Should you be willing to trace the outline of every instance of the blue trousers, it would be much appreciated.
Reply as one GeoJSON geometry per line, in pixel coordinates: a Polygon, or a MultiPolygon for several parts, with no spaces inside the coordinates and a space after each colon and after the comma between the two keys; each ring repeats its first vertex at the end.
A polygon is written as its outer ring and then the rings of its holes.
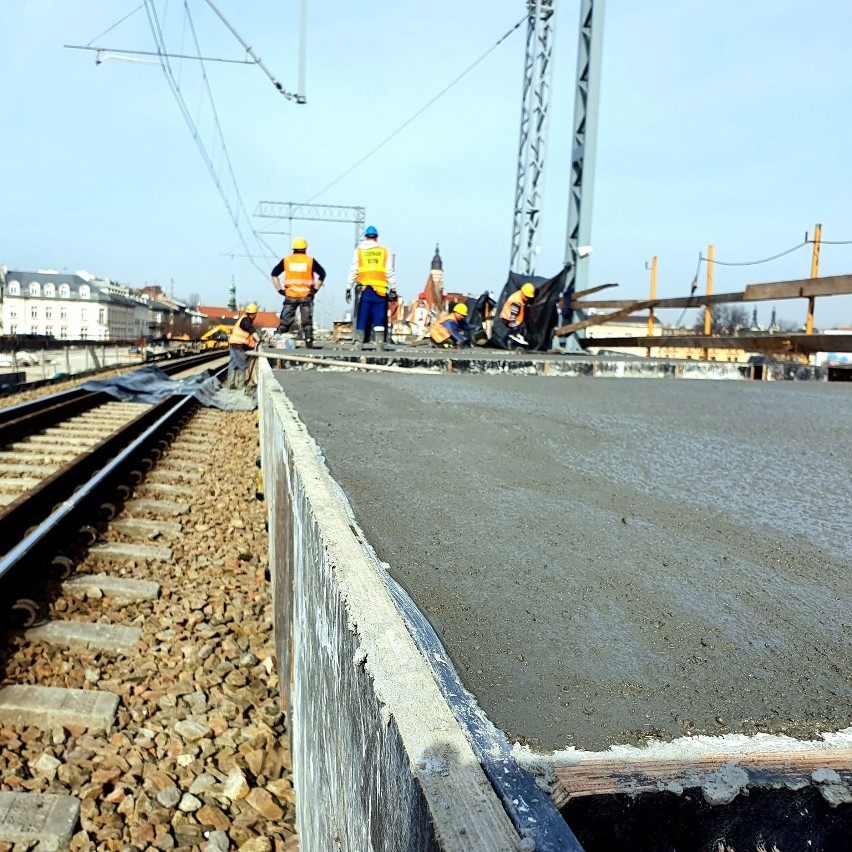
{"type": "Polygon", "coordinates": [[[370,327],[384,331],[388,304],[387,297],[379,296],[372,287],[364,287],[360,293],[357,323],[356,327],[359,332],[363,332],[370,327]]]}

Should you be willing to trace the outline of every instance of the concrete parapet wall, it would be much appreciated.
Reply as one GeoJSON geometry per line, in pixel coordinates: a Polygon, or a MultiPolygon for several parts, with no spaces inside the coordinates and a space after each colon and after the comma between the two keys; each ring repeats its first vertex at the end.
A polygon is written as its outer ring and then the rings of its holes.
{"type": "Polygon", "coordinates": [[[345,498],[327,472],[319,451],[265,362],[259,365],[262,464],[268,511],[278,670],[289,720],[297,801],[297,823],[303,852],[322,850],[510,850],[524,848],[436,683],[430,667],[413,642],[389,594],[372,552],[361,540],[345,498]]]}

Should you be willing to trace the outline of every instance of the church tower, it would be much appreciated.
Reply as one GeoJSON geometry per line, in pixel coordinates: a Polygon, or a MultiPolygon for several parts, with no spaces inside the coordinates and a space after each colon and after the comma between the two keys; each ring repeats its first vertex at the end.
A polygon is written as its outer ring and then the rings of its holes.
{"type": "Polygon", "coordinates": [[[444,273],[443,268],[443,263],[439,249],[439,245],[436,241],[435,253],[432,260],[430,272],[424,289],[425,297],[430,306],[443,306],[443,301],[444,273]]]}

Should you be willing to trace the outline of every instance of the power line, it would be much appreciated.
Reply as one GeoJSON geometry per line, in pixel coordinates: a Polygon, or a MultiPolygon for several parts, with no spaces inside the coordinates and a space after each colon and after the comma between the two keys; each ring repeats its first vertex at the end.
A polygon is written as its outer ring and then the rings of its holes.
{"type": "Polygon", "coordinates": [[[339,182],[367,160],[402,131],[479,64],[528,19],[524,16],[479,58],[469,66],[451,82],[401,125],[349,168],[318,192],[309,198],[309,203],[324,193],[339,182]]]}
{"type": "MultiPolygon", "coordinates": [[[[724,262],[713,259],[714,265],[729,266],[746,266],[757,265],[772,261],[792,253],[800,249],[812,241],[806,240],[790,248],[770,257],[758,260],[743,262],[724,262]]],[[[699,263],[702,261],[708,261],[709,259],[701,255],[699,257],[699,263]]]]}
{"type": "MultiPolygon", "coordinates": [[[[184,99],[180,84],[172,69],[162,30],[153,0],[145,0],[144,5],[162,69],[174,97],[189,128],[195,142],[230,216],[246,254],[255,255],[248,243],[240,217],[243,218],[257,243],[269,252],[268,257],[272,258],[276,255],[271,248],[256,232],[252,226],[239,189],[227,149],[201,54],[200,47],[186,0],[184,0],[184,10],[195,45],[205,89],[211,108],[218,141],[221,148],[235,199],[232,204],[210,154],[201,138],[196,124],[184,99]]],[[[252,257],[250,263],[266,278],[268,271],[260,267],[252,257]]]]}
{"type": "Polygon", "coordinates": [[[144,7],[144,3],[138,6],[133,10],[103,32],[94,38],[88,43],[87,47],[91,46],[96,41],[114,29],[144,7]]]}

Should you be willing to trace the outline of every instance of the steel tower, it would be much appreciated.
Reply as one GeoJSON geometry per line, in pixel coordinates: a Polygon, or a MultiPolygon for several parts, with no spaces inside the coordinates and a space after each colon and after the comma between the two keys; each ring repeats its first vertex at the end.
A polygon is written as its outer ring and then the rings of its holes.
{"type": "MultiPolygon", "coordinates": [[[[578,263],[578,248],[590,245],[594,174],[600,82],[604,11],[605,0],[581,0],[580,25],[571,163],[571,177],[565,262],[570,267],[566,281],[566,293],[585,289],[589,270],[586,263],[578,263]]],[[[562,317],[566,323],[570,321],[570,301],[566,299],[562,317]]]]}
{"type": "Polygon", "coordinates": [[[514,218],[510,262],[510,270],[524,274],[533,275],[538,246],[537,235],[539,225],[549,106],[552,86],[552,64],[555,35],[555,0],[527,0],[528,20],[522,101],[518,163],[514,205],[514,218]]]}

